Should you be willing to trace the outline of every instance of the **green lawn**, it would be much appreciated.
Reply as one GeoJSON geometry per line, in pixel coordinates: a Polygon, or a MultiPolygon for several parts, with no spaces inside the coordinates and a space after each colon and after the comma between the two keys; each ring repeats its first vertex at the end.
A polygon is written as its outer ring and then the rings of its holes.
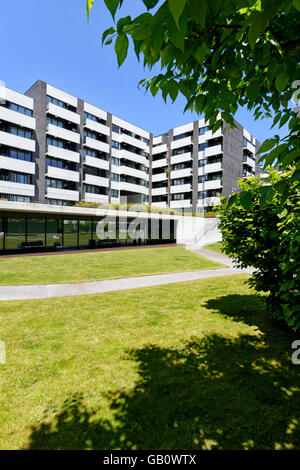
{"type": "Polygon", "coordinates": [[[67,254],[0,259],[0,285],[10,285],[54,283],[85,281],[147,275],[152,274],[187,271],[224,267],[222,265],[211,261],[181,247],[175,247],[150,248],[131,250],[119,250],[113,251],[67,254]]]}
{"type": "Polygon", "coordinates": [[[220,242],[216,243],[204,246],[203,248],[216,252],[222,254],[221,247],[222,249],[222,244],[223,243],[220,242]]]}
{"type": "Polygon", "coordinates": [[[1,392],[0,397],[0,449],[290,449],[300,449],[300,380],[299,367],[292,364],[291,359],[293,335],[273,322],[266,314],[263,300],[245,285],[245,274],[108,294],[31,301],[21,301],[0,303],[1,337],[7,345],[7,365],[0,365],[1,392]]]}

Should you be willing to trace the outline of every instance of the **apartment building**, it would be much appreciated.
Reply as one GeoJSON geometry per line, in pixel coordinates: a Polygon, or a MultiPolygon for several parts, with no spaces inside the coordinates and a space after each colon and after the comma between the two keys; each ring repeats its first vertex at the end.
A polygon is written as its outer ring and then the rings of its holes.
{"type": "Polygon", "coordinates": [[[0,91],[0,198],[12,200],[60,205],[72,205],[80,201],[100,203],[120,203],[125,196],[128,202],[154,205],[195,212],[200,211],[209,211],[222,195],[228,196],[237,185],[237,180],[259,172],[258,158],[255,154],[259,145],[255,138],[238,123],[236,129],[225,129],[225,123],[219,131],[212,133],[203,118],[155,137],[149,132],[38,79],[24,95],[2,87],[0,91]]]}

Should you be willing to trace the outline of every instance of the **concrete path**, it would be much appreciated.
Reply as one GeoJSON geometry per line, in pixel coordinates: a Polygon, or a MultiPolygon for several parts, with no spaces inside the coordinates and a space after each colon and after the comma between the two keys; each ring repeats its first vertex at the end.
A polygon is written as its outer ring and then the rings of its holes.
{"type": "Polygon", "coordinates": [[[186,246],[186,248],[204,257],[214,261],[230,267],[234,268],[234,265],[232,260],[227,256],[223,254],[220,254],[216,252],[206,249],[202,247],[198,247],[195,245],[188,245],[190,246],[186,246]]]}
{"type": "Polygon", "coordinates": [[[202,248],[192,247],[188,248],[205,257],[223,264],[230,267],[174,273],[125,278],[86,282],[80,282],[57,284],[49,284],[14,286],[0,286],[0,301],[39,299],[58,297],[74,296],[90,294],[110,292],[149,287],[167,284],[183,282],[242,273],[251,274],[252,270],[243,270],[232,267],[232,262],[228,257],[202,248]]]}

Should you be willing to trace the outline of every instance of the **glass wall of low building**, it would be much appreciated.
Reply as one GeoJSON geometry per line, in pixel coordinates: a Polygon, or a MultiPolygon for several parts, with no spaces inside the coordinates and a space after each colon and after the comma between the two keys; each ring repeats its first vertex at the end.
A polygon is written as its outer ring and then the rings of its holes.
{"type": "Polygon", "coordinates": [[[127,217],[98,217],[68,216],[56,214],[12,213],[3,211],[0,215],[0,253],[37,251],[65,249],[96,248],[150,244],[167,243],[175,242],[176,232],[176,224],[174,220],[151,219],[127,217]]]}

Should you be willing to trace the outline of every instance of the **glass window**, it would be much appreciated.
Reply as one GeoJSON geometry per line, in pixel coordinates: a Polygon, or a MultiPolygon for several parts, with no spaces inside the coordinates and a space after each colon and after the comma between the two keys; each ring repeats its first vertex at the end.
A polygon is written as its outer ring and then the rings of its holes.
{"type": "Polygon", "coordinates": [[[116,133],[119,133],[120,131],[120,130],[119,126],[118,126],[114,124],[112,124],[112,131],[116,133]]]}
{"type": "Polygon", "coordinates": [[[15,216],[13,217],[8,217],[7,222],[7,229],[5,239],[5,245],[6,249],[17,249],[22,247],[22,243],[26,241],[26,220],[24,216],[15,216]]]}
{"type": "Polygon", "coordinates": [[[59,246],[62,246],[62,222],[61,218],[56,218],[58,219],[47,219],[46,222],[46,242],[47,246],[54,246],[55,244],[59,246]]]}
{"type": "Polygon", "coordinates": [[[119,149],[119,143],[113,140],[112,141],[112,147],[118,149],[119,149]]]}
{"type": "Polygon", "coordinates": [[[45,239],[45,219],[46,218],[43,217],[39,218],[28,218],[27,225],[27,241],[30,242],[41,242],[44,247],[45,239]]]}
{"type": "Polygon", "coordinates": [[[3,219],[0,215],[0,250],[3,250],[4,248],[4,224],[3,219]]]}
{"type": "Polygon", "coordinates": [[[79,220],[79,245],[82,246],[87,246],[91,245],[92,235],[92,223],[91,219],[86,219],[88,220],[79,220]]]}
{"type": "Polygon", "coordinates": [[[67,247],[77,247],[78,243],[78,220],[76,219],[71,219],[65,218],[64,221],[64,246],[67,247]]]}

